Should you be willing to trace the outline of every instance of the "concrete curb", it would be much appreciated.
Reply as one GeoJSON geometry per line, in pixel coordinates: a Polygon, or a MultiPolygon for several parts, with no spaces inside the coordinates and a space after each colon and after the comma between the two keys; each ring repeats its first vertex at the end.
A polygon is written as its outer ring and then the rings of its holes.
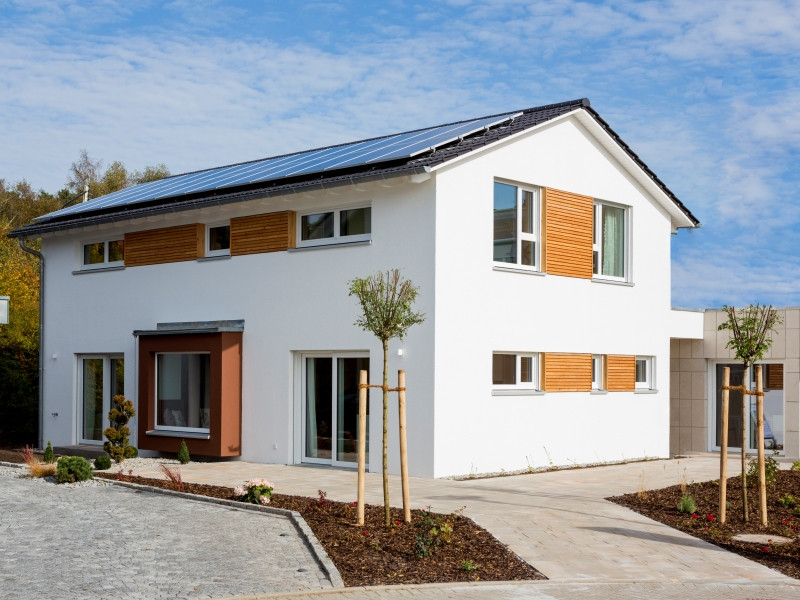
{"type": "Polygon", "coordinates": [[[112,479],[100,478],[95,477],[94,479],[127,488],[175,497],[193,501],[211,503],[241,510],[260,512],[274,517],[287,518],[293,523],[299,535],[303,539],[317,563],[325,573],[334,588],[344,588],[344,584],[340,574],[322,546],[318,541],[299,512],[271,507],[187,493],[112,479]]]}

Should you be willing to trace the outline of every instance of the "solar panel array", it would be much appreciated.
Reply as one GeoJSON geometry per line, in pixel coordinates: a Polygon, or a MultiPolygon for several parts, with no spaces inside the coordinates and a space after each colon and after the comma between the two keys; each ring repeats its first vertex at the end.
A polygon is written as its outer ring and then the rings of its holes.
{"type": "Polygon", "coordinates": [[[180,175],[157,181],[141,184],[44,215],[38,221],[45,221],[55,218],[84,212],[117,207],[250,184],[264,183],[288,177],[320,173],[344,168],[363,166],[416,156],[457,140],[510,120],[521,114],[518,112],[450,124],[404,133],[251,162],[180,175]]]}

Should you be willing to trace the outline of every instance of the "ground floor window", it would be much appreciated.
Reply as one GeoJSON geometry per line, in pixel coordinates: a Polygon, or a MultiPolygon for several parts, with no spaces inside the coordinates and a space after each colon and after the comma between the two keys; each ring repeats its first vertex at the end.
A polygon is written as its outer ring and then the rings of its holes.
{"type": "Polygon", "coordinates": [[[492,358],[492,381],[494,389],[502,389],[515,388],[537,390],[539,378],[538,373],[539,359],[536,353],[527,354],[493,353],[492,358]]]}
{"type": "MultiPolygon", "coordinates": [[[[332,353],[323,355],[304,354],[301,359],[302,367],[303,462],[349,465],[357,462],[358,420],[358,391],[359,371],[369,369],[369,359],[367,355],[358,355],[332,353]]],[[[367,463],[369,454],[369,419],[367,425],[367,463]]]]}
{"type": "Polygon", "coordinates": [[[157,428],[176,428],[201,431],[208,431],[210,424],[210,353],[159,353],[156,357],[156,422],[157,428]]]}
{"type": "MultiPolygon", "coordinates": [[[[765,392],[763,404],[764,418],[764,449],[780,451],[784,449],[784,415],[783,364],[762,365],[762,383],[765,392]]],[[[748,451],[757,451],[757,405],[755,396],[749,396],[746,411],[743,416],[742,405],[742,397],[740,392],[731,390],[729,394],[728,425],[728,448],[741,448],[741,430],[744,417],[748,451]]],[[[730,367],[730,386],[738,386],[742,384],[744,370],[741,363],[735,364],[717,364],[714,368],[716,396],[714,407],[714,447],[720,448],[722,436],[722,420],[721,416],[723,371],[725,367],[730,367]]],[[[750,367],[750,389],[755,389],[754,367],[750,367]]]]}
{"type": "Polygon", "coordinates": [[[80,434],[81,441],[85,443],[102,443],[104,429],[109,426],[108,419],[108,413],[111,407],[111,400],[116,395],[124,395],[124,360],[122,355],[86,355],[79,357],[80,391],[81,405],[82,403],[80,434]]]}

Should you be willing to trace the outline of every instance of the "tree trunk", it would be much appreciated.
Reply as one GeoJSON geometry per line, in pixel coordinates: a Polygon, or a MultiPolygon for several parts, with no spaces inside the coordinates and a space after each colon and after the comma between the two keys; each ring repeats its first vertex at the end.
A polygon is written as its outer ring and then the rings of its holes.
{"type": "Polygon", "coordinates": [[[747,480],[746,475],[747,465],[746,450],[747,446],[746,431],[746,425],[749,415],[748,396],[746,392],[749,388],[749,367],[745,364],[742,383],[742,400],[741,404],[742,408],[741,417],[741,475],[743,514],[743,518],[745,522],[749,522],[749,514],[747,496],[747,480]]]}
{"type": "Polygon", "coordinates": [[[730,384],[730,367],[724,367],[723,372],[723,382],[721,416],[721,433],[720,454],[719,509],[719,519],[721,524],[726,523],[727,493],[727,456],[728,436],[729,396],[730,390],[726,389],[730,384]]]}
{"type": "Polygon", "coordinates": [[[383,489],[384,499],[384,508],[385,526],[390,527],[391,522],[389,488],[388,467],[388,417],[389,413],[388,396],[388,340],[382,340],[383,348],[383,425],[382,448],[383,489]]]}

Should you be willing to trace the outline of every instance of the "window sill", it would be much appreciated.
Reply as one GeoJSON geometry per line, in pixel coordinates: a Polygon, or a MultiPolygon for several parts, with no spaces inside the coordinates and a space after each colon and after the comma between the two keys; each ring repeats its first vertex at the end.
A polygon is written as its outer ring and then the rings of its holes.
{"type": "Polygon", "coordinates": [[[223,254],[225,255],[206,256],[197,258],[196,261],[198,262],[202,262],[231,259],[231,254],[223,254]]]}
{"type": "Polygon", "coordinates": [[[635,389],[633,394],[657,394],[659,390],[655,389],[635,389]]]}
{"type": "Polygon", "coordinates": [[[606,395],[608,394],[608,390],[601,390],[597,389],[599,390],[591,390],[590,395],[606,395]]]}
{"type": "Polygon", "coordinates": [[[167,430],[157,429],[155,430],[149,430],[145,432],[148,436],[171,437],[178,438],[199,439],[203,439],[207,440],[210,439],[210,433],[192,432],[186,432],[175,430],[167,430]]]}
{"type": "Polygon", "coordinates": [[[546,275],[542,271],[512,266],[506,266],[497,264],[493,264],[493,271],[518,273],[522,274],[538,276],[542,276],[546,275]]]}
{"type": "Polygon", "coordinates": [[[291,253],[296,252],[342,247],[359,246],[364,246],[373,244],[370,238],[369,240],[364,240],[344,242],[336,242],[324,244],[318,244],[303,246],[299,246],[295,248],[289,248],[287,251],[291,253]]]}
{"type": "Polygon", "coordinates": [[[115,266],[101,267],[81,269],[72,271],[72,275],[81,275],[85,274],[102,272],[119,271],[124,270],[126,267],[123,265],[117,265],[115,266]]]}
{"type": "Polygon", "coordinates": [[[597,283],[613,285],[630,287],[634,287],[634,283],[626,281],[620,281],[593,277],[591,280],[592,283],[597,283]]]}
{"type": "Polygon", "coordinates": [[[529,389],[493,389],[492,392],[492,396],[544,396],[545,392],[544,391],[529,389]]]}

